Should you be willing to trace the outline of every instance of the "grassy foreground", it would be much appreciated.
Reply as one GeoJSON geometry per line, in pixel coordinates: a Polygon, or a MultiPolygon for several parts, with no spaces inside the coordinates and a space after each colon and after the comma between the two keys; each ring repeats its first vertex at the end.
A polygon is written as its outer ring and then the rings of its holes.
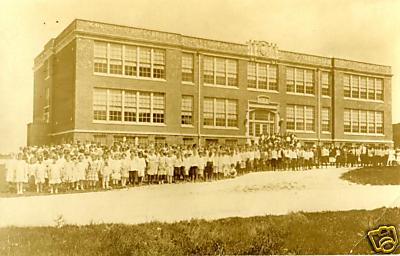
{"type": "Polygon", "coordinates": [[[365,167],[357,169],[352,170],[343,174],[341,178],[348,181],[359,184],[382,185],[400,185],[400,166],[386,166],[384,167],[365,167]]]}
{"type": "MultiPolygon", "coordinates": [[[[268,254],[366,254],[373,253],[365,235],[368,230],[373,229],[380,225],[396,225],[397,231],[400,231],[400,208],[381,208],[372,211],[360,210],[337,212],[309,213],[298,213],[279,216],[272,216],[241,218],[230,218],[212,221],[198,220],[186,221],[170,224],[156,222],[137,225],[106,224],[78,226],[21,228],[12,227],[0,229],[0,255],[181,255],[268,254]]],[[[400,253],[399,247],[394,253],[400,253]]]]}

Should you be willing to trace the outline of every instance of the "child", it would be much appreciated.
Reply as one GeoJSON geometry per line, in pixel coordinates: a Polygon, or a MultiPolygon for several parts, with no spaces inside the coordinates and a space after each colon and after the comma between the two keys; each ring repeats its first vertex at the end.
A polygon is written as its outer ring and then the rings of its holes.
{"type": "Polygon", "coordinates": [[[94,154],[92,156],[92,160],[90,161],[90,165],[88,168],[88,173],[87,178],[89,183],[89,187],[93,190],[95,190],[97,186],[97,181],[99,180],[98,175],[100,164],[99,158],[98,155],[94,154]]]}
{"type": "Polygon", "coordinates": [[[74,169],[75,176],[75,180],[76,184],[75,189],[77,190],[82,189],[80,190],[84,190],[84,184],[86,173],[87,166],[86,162],[83,161],[84,156],[83,155],[79,155],[78,160],[75,165],[75,171],[74,169]]]}
{"type": "Polygon", "coordinates": [[[174,173],[174,166],[176,159],[176,157],[171,150],[170,150],[166,159],[166,170],[167,182],[168,184],[172,184],[173,177],[174,173]]]}
{"type": "Polygon", "coordinates": [[[58,193],[58,187],[61,182],[61,168],[60,164],[57,163],[57,159],[58,159],[57,155],[53,155],[52,160],[53,158],[53,161],[51,165],[50,163],[49,170],[49,184],[51,189],[51,193],[58,193]]]}
{"type": "Polygon", "coordinates": [[[28,182],[28,166],[26,161],[26,157],[21,153],[19,153],[17,159],[15,167],[15,180],[17,188],[17,193],[18,195],[22,195],[24,191],[23,185],[28,182]]]}
{"type": "Polygon", "coordinates": [[[74,173],[75,165],[75,161],[74,163],[75,157],[73,160],[71,154],[67,154],[65,157],[64,168],[63,167],[64,175],[64,180],[66,188],[67,191],[73,189],[73,184],[76,180],[75,179],[74,173]]]}
{"type": "Polygon", "coordinates": [[[122,154],[121,165],[121,183],[122,187],[126,187],[127,181],[129,177],[130,162],[131,162],[129,158],[126,153],[124,153],[122,154]]]}
{"type": "Polygon", "coordinates": [[[45,177],[46,167],[44,163],[43,162],[43,157],[41,156],[39,156],[35,175],[35,181],[37,194],[43,192],[43,186],[45,182],[45,177]]]}
{"type": "Polygon", "coordinates": [[[112,173],[112,169],[110,165],[109,164],[109,160],[110,160],[109,158],[104,161],[104,166],[101,170],[102,178],[102,188],[105,189],[110,189],[109,183],[110,177],[110,176],[112,173]]]}
{"type": "Polygon", "coordinates": [[[143,177],[144,177],[145,173],[146,166],[146,162],[142,152],[139,152],[138,156],[139,156],[137,160],[138,178],[139,186],[141,185],[143,177]]]}
{"type": "Polygon", "coordinates": [[[121,181],[121,161],[119,153],[116,153],[114,157],[114,159],[111,163],[112,173],[112,177],[113,187],[117,187],[118,186],[120,181],[121,181]]]}
{"type": "Polygon", "coordinates": [[[14,187],[15,179],[15,174],[16,162],[17,162],[16,158],[17,156],[13,154],[11,155],[11,159],[6,162],[6,169],[7,171],[6,176],[6,180],[9,186],[9,189],[10,191],[14,189],[11,188],[14,187]]]}

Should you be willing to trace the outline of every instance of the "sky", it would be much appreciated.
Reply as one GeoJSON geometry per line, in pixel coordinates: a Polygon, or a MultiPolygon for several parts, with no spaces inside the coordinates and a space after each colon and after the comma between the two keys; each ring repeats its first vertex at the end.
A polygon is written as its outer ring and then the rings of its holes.
{"type": "Polygon", "coordinates": [[[197,0],[153,0],[149,1],[137,0],[0,0],[0,153],[10,152],[26,144],[27,124],[32,121],[33,98],[33,60],[41,51],[50,38],[56,37],[62,30],[76,18],[158,30],[205,38],[239,43],[243,43],[251,39],[276,43],[280,49],[311,54],[342,58],[392,66],[392,111],[393,123],[400,123],[400,78],[400,0],[329,0],[197,0]]]}

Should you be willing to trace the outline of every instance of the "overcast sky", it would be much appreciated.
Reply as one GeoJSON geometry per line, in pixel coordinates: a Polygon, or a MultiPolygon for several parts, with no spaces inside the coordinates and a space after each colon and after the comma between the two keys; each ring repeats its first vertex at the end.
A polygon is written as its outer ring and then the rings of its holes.
{"type": "Polygon", "coordinates": [[[50,38],[55,37],[70,23],[77,18],[178,33],[199,37],[239,43],[244,43],[251,38],[276,43],[280,49],[362,61],[392,66],[393,123],[400,122],[400,91],[399,87],[400,59],[400,0],[366,0],[362,1],[288,0],[271,1],[267,0],[173,0],[115,0],[111,1],[99,0],[0,0],[0,122],[0,152],[8,152],[26,144],[26,124],[32,121],[33,60],[40,52],[45,44],[50,38]]]}

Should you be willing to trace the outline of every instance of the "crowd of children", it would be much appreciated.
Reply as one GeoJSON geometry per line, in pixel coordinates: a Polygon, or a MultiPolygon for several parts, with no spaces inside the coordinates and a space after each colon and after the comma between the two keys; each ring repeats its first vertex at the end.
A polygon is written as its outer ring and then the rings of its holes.
{"type": "Polygon", "coordinates": [[[400,164],[400,151],[389,147],[360,145],[355,146],[345,145],[338,146],[332,145],[319,146],[315,145],[302,145],[293,134],[262,137],[256,144],[248,145],[233,145],[229,146],[211,145],[206,147],[170,145],[149,145],[144,147],[125,142],[116,142],[111,147],[94,143],[80,143],[45,146],[33,146],[21,148],[19,152],[6,164],[6,179],[10,186],[10,190],[16,189],[17,194],[23,194],[27,189],[40,193],[45,192],[56,193],[60,191],[109,189],[145,184],[155,184],[204,181],[210,181],[244,174],[251,171],[304,170],[332,166],[340,167],[357,166],[377,166],[396,165],[400,164]]]}

